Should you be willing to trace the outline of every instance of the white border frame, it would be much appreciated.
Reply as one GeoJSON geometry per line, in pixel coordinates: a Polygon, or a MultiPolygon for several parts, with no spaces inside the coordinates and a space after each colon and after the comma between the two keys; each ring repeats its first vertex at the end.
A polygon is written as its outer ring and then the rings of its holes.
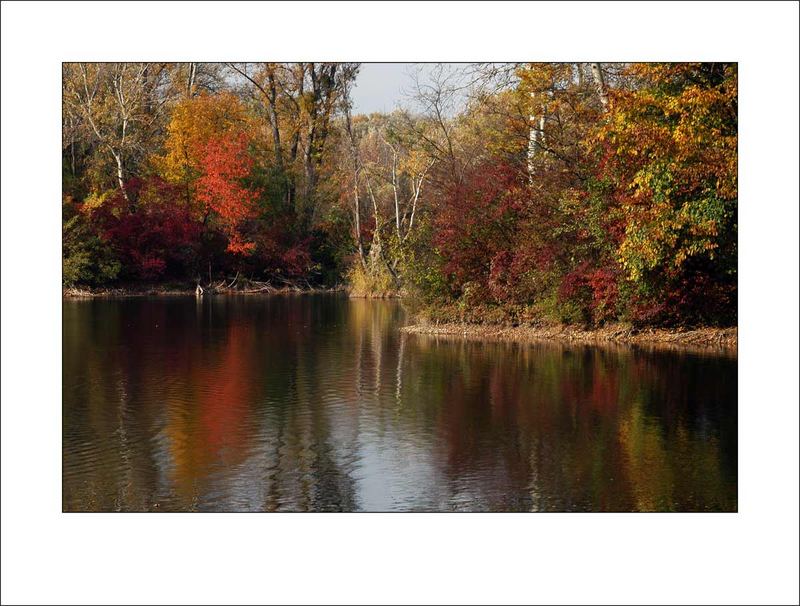
{"type": "Polygon", "coordinates": [[[2,603],[517,603],[798,603],[798,5],[794,3],[301,3],[57,3],[3,3],[2,10],[2,569],[2,603]],[[60,63],[65,60],[225,60],[242,58],[280,60],[461,61],[484,60],[737,60],[740,68],[740,307],[739,514],[367,515],[66,515],[61,513],[60,332],[60,63]]]}

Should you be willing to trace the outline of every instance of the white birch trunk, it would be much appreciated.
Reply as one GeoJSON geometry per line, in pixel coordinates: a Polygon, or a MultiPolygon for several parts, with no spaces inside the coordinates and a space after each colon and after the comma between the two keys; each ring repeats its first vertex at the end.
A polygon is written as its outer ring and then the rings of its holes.
{"type": "MultiPolygon", "coordinates": [[[[529,137],[527,155],[527,164],[529,179],[533,179],[534,166],[534,162],[537,152],[540,148],[544,130],[545,118],[543,113],[539,115],[531,114],[529,117],[529,137]]],[[[533,93],[531,93],[531,99],[533,99],[533,93]]]]}
{"type": "Polygon", "coordinates": [[[600,63],[591,63],[591,70],[596,89],[604,111],[608,109],[608,105],[609,101],[600,63]]]}

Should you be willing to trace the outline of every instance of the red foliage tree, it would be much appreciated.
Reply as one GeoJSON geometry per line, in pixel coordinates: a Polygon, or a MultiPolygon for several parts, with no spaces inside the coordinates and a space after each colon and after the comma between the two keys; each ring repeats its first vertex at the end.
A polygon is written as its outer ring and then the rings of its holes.
{"type": "Polygon", "coordinates": [[[180,203],[181,195],[179,188],[155,177],[144,180],[134,178],[127,183],[126,189],[131,199],[136,201],[134,206],[119,193],[92,212],[92,218],[103,240],[111,245],[130,277],[144,279],[156,279],[167,274],[178,275],[186,273],[196,254],[195,248],[202,228],[185,204],[180,203]]]}
{"type": "Polygon", "coordinates": [[[436,234],[434,244],[445,261],[444,270],[452,289],[457,292],[462,290],[467,283],[478,285],[485,291],[491,280],[498,295],[502,289],[498,287],[504,280],[507,270],[513,263],[515,235],[516,227],[525,207],[524,193],[519,186],[519,172],[506,164],[489,164],[478,167],[465,176],[463,182],[446,190],[441,200],[434,222],[436,234]]]}
{"type": "Polygon", "coordinates": [[[228,252],[247,255],[255,250],[255,244],[245,233],[248,222],[257,216],[256,203],[260,195],[259,191],[248,188],[245,181],[251,174],[254,162],[248,151],[249,140],[244,133],[227,133],[209,141],[205,148],[201,164],[202,174],[197,183],[197,196],[205,211],[206,218],[211,216],[228,238],[228,252]]]}

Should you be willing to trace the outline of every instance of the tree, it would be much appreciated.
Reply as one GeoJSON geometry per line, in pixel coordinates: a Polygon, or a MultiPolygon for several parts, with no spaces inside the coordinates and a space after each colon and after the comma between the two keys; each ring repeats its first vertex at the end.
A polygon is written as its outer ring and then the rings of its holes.
{"type": "Polygon", "coordinates": [[[735,64],[712,63],[700,64],[634,64],[628,70],[640,83],[635,89],[615,91],[613,107],[598,134],[598,142],[604,151],[602,162],[603,177],[615,184],[613,193],[624,219],[624,230],[618,250],[619,261],[630,283],[652,316],[664,311],[709,322],[711,315],[729,315],[734,308],[736,276],[737,184],[737,69],[735,64]]]}
{"type": "Polygon", "coordinates": [[[260,100],[271,132],[271,143],[276,167],[285,179],[287,202],[294,207],[302,230],[311,230],[319,205],[317,194],[321,168],[326,158],[325,153],[334,115],[341,106],[340,102],[357,74],[359,63],[305,63],[285,64],[263,63],[259,64],[233,63],[228,66],[242,80],[243,87],[252,98],[260,100]],[[288,150],[283,142],[289,140],[288,150]]]}
{"type": "Polygon", "coordinates": [[[246,132],[251,126],[252,122],[243,103],[231,93],[221,93],[215,95],[203,94],[183,99],[174,106],[167,129],[167,135],[164,145],[164,154],[153,158],[154,165],[162,176],[170,182],[181,185],[188,203],[194,205],[196,182],[201,176],[209,142],[232,133],[236,135],[246,132]]]}
{"type": "Polygon", "coordinates": [[[604,78],[602,68],[600,63],[591,63],[591,70],[596,89],[604,110],[607,110],[609,102],[604,78]]]}
{"type": "Polygon", "coordinates": [[[145,63],[65,63],[63,68],[65,111],[72,116],[80,115],[89,128],[95,143],[113,159],[117,186],[125,200],[132,203],[125,184],[129,176],[129,170],[134,161],[147,154],[148,147],[152,142],[152,130],[156,127],[160,112],[157,90],[162,82],[163,66],[145,63]]]}
{"type": "Polygon", "coordinates": [[[256,246],[245,233],[246,222],[256,217],[256,202],[261,192],[250,190],[245,182],[251,174],[253,167],[253,159],[248,153],[249,140],[246,134],[228,132],[207,141],[202,159],[202,174],[197,183],[197,197],[204,210],[206,220],[210,217],[217,223],[228,238],[228,251],[237,254],[246,255],[252,252],[256,246]]]}
{"type": "Polygon", "coordinates": [[[121,260],[120,277],[128,279],[154,280],[166,277],[183,276],[195,269],[194,264],[201,226],[185,205],[176,203],[180,196],[180,189],[155,176],[145,179],[131,179],[126,184],[126,191],[139,200],[134,212],[121,192],[117,192],[101,205],[92,209],[84,209],[103,241],[113,250],[116,257],[121,260]]]}
{"type": "Polygon", "coordinates": [[[217,63],[185,62],[168,64],[167,68],[169,84],[169,90],[167,94],[171,99],[191,98],[203,94],[215,94],[223,91],[225,86],[222,66],[217,63]]]}
{"type": "Polygon", "coordinates": [[[516,63],[426,67],[416,73],[409,108],[388,114],[354,115],[350,97],[359,63],[188,63],[64,64],[62,131],[65,279],[72,283],[196,276],[200,267],[285,283],[349,281],[354,292],[370,295],[410,291],[442,310],[508,320],[542,319],[593,324],[622,320],[646,324],[714,323],[735,321],[737,204],[737,71],[733,64],[516,63]]]}

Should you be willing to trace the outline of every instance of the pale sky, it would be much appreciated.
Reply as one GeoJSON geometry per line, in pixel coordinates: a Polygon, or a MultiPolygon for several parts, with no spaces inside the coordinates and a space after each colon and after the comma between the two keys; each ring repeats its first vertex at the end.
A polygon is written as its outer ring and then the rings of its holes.
{"type": "Polygon", "coordinates": [[[352,94],[354,113],[390,112],[397,108],[401,99],[403,87],[408,88],[411,83],[410,75],[414,70],[413,64],[407,63],[363,63],[360,68],[352,94]]]}
{"type": "Polygon", "coordinates": [[[403,92],[410,92],[413,84],[413,76],[418,69],[422,70],[421,80],[425,82],[425,77],[434,68],[435,64],[393,63],[362,63],[352,92],[353,106],[353,113],[391,112],[401,106],[414,108],[414,102],[403,92]]]}

